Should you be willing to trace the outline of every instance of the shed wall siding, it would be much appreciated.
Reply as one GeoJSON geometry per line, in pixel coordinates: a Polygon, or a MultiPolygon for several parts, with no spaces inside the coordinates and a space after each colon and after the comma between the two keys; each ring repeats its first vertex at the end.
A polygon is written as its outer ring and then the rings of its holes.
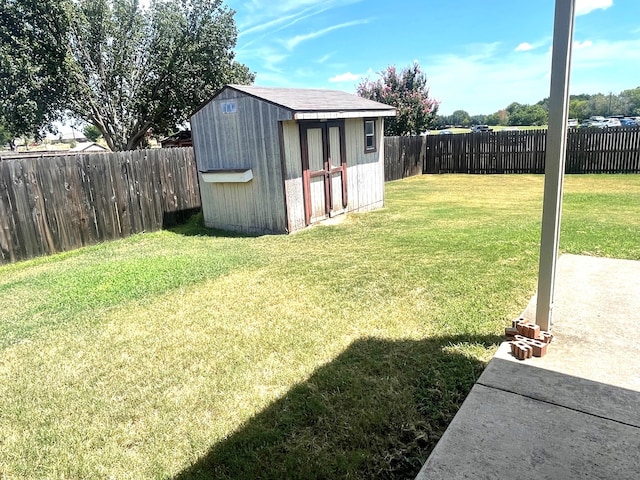
{"type": "Polygon", "coordinates": [[[291,120],[294,118],[293,114],[290,110],[283,108],[268,101],[263,101],[242,92],[237,91],[231,88],[226,88],[216,96],[215,101],[227,101],[242,98],[246,98],[271,107],[277,110],[276,116],[278,120],[291,120]]]}
{"type": "Polygon", "coordinates": [[[262,233],[261,229],[249,223],[255,215],[252,209],[252,195],[250,183],[239,183],[235,184],[229,183],[216,183],[218,184],[205,183],[199,174],[199,180],[201,187],[201,196],[203,207],[203,214],[205,225],[212,228],[250,233],[262,233]],[[224,205],[233,205],[233,211],[231,215],[223,208],[215,208],[224,205]]]}
{"type": "Polygon", "coordinates": [[[346,119],[345,126],[347,163],[348,199],[348,211],[367,211],[382,207],[384,203],[384,150],[383,118],[376,119],[376,130],[378,147],[376,152],[364,153],[364,122],[362,118],[357,119],[346,119]]]}
{"type": "Polygon", "coordinates": [[[282,233],[286,231],[286,220],[279,140],[278,118],[292,116],[289,111],[232,90],[224,90],[221,94],[198,111],[192,118],[193,139],[197,165],[200,171],[230,168],[252,168],[253,179],[246,183],[207,183],[199,176],[205,224],[210,227],[253,233],[282,233]],[[235,103],[236,113],[223,113],[221,104],[232,99],[235,103]]]}
{"type": "Polygon", "coordinates": [[[304,199],[303,190],[301,149],[299,125],[296,121],[286,121],[282,123],[285,169],[285,193],[287,200],[287,204],[289,227],[290,231],[294,231],[299,230],[305,227],[304,199]]]}

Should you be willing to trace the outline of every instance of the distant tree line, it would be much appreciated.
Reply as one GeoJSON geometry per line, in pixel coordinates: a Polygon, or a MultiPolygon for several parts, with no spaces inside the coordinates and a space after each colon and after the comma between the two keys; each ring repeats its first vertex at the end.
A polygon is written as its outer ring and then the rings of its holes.
{"type": "MultiPolygon", "coordinates": [[[[462,126],[466,127],[478,124],[509,126],[521,126],[530,125],[539,126],[548,124],[548,97],[532,105],[513,102],[505,108],[490,114],[471,115],[463,110],[456,110],[450,115],[437,115],[434,121],[435,127],[456,126],[462,126]]],[[[613,115],[640,116],[640,87],[625,90],[618,94],[582,94],[570,96],[569,111],[569,118],[574,118],[581,121],[592,116],[608,116],[613,115]]]]}

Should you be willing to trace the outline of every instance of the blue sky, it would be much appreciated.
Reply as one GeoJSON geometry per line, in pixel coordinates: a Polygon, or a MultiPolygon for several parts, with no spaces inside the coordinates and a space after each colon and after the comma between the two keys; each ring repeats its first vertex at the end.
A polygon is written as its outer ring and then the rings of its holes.
{"type": "MultiPolygon", "coordinates": [[[[554,7],[554,0],[398,0],[394,2],[373,0],[227,0],[226,4],[236,11],[235,18],[239,36],[236,48],[237,60],[249,66],[257,75],[255,84],[263,86],[326,88],[353,92],[363,77],[377,78],[377,73],[392,64],[402,68],[417,60],[427,75],[431,95],[441,102],[440,113],[447,114],[461,108],[472,114],[489,114],[507,106],[511,102],[534,103],[548,95],[554,7]]],[[[615,93],[640,86],[640,0],[576,0],[576,17],[570,93],[615,93]]]]}

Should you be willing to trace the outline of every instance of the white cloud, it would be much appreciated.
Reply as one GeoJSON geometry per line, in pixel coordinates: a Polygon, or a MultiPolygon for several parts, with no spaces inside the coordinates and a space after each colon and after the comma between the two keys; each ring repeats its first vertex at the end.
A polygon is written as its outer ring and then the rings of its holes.
{"type": "Polygon", "coordinates": [[[280,27],[283,23],[285,26],[280,28],[285,28],[290,25],[285,22],[292,20],[292,24],[300,18],[299,14],[293,14],[291,15],[285,16],[258,24],[252,26],[247,28],[243,28],[239,29],[238,34],[239,38],[248,34],[257,32],[267,30],[273,27],[280,27]]]}
{"type": "Polygon", "coordinates": [[[474,50],[483,51],[482,55],[475,53],[467,55],[446,55],[433,57],[420,63],[429,66],[427,72],[430,94],[441,102],[440,113],[447,114],[459,109],[465,110],[472,114],[489,114],[503,108],[515,101],[522,103],[534,103],[547,96],[549,91],[549,82],[547,77],[550,66],[550,52],[540,50],[524,56],[511,50],[506,52],[494,44],[488,44],[483,47],[478,44],[474,50]]]}
{"type": "Polygon", "coordinates": [[[575,11],[575,16],[585,15],[597,9],[605,10],[613,5],[613,0],[576,0],[575,11]]]}
{"type": "Polygon", "coordinates": [[[526,51],[533,50],[535,47],[532,45],[526,42],[522,42],[524,43],[520,43],[516,48],[515,51],[526,51]]]}
{"type": "MultiPolygon", "coordinates": [[[[549,77],[551,61],[551,50],[537,49],[525,56],[512,50],[508,52],[493,50],[487,47],[483,56],[472,53],[426,57],[419,62],[423,65],[428,65],[427,73],[431,96],[441,101],[440,112],[445,115],[462,108],[472,114],[488,114],[504,108],[512,102],[535,103],[549,95],[549,77]]],[[[572,94],[607,92],[617,92],[637,86],[632,79],[637,78],[637,66],[640,62],[640,39],[615,41],[595,41],[585,40],[578,42],[573,51],[570,90],[572,94]]],[[[476,50],[483,50],[480,45],[476,50]]]]}
{"type": "Polygon", "coordinates": [[[490,43],[473,43],[461,46],[470,55],[480,58],[484,58],[492,56],[501,46],[501,42],[494,42],[490,43]]]}
{"type": "Polygon", "coordinates": [[[269,46],[253,47],[249,49],[249,43],[236,51],[238,56],[242,56],[243,61],[252,60],[259,60],[261,65],[261,70],[268,70],[274,72],[279,72],[281,69],[279,64],[283,62],[288,58],[288,54],[284,53],[281,49],[275,49],[269,46]]]}
{"type": "Polygon", "coordinates": [[[285,28],[303,18],[307,18],[339,6],[347,5],[359,2],[363,0],[280,0],[276,1],[270,0],[253,0],[244,4],[242,8],[247,11],[248,14],[244,20],[238,24],[238,29],[241,34],[263,30],[267,30],[271,27],[293,20],[293,22],[277,29],[285,28]]]}
{"type": "Polygon", "coordinates": [[[343,7],[361,2],[362,0],[230,0],[226,2],[233,10],[234,4],[239,13],[236,17],[239,41],[236,50],[236,60],[251,66],[257,73],[256,84],[269,85],[328,88],[328,76],[353,68],[350,62],[336,60],[337,51],[315,52],[313,58],[307,59],[299,66],[294,50],[301,50],[305,42],[324,36],[331,36],[332,32],[371,22],[374,19],[361,19],[345,18],[344,14],[334,14],[343,7]]]}
{"type": "Polygon", "coordinates": [[[297,35],[294,37],[285,41],[284,44],[288,50],[293,50],[296,46],[302,42],[313,39],[319,37],[336,30],[353,26],[364,24],[369,22],[369,19],[365,19],[359,20],[352,21],[330,26],[320,30],[313,32],[301,35],[297,35]]]}
{"type": "Polygon", "coordinates": [[[591,47],[593,44],[591,40],[587,40],[583,41],[574,41],[573,44],[573,49],[576,50],[591,47]]]}
{"type": "Polygon", "coordinates": [[[278,31],[283,30],[294,25],[299,22],[312,17],[329,9],[327,8],[313,8],[311,7],[292,14],[283,16],[248,27],[239,29],[238,38],[242,37],[249,34],[260,32],[267,30],[272,34],[278,31]]]}
{"type": "MultiPolygon", "coordinates": [[[[584,67],[596,63],[599,65],[621,65],[630,70],[635,69],[640,61],[640,40],[625,40],[615,42],[599,41],[595,43],[588,41],[582,43],[587,44],[589,48],[579,48],[571,58],[575,66],[584,67]]],[[[627,77],[635,79],[635,75],[627,77]]]]}
{"type": "Polygon", "coordinates": [[[353,82],[360,79],[364,75],[358,74],[354,74],[350,72],[346,72],[346,73],[336,75],[328,79],[328,81],[332,83],[336,83],[353,82]]]}

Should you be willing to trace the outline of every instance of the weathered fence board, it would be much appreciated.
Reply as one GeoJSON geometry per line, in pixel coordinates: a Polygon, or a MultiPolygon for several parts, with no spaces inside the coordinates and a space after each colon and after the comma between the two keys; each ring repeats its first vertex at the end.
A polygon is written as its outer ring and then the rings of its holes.
{"type": "Polygon", "coordinates": [[[410,176],[421,174],[425,160],[426,146],[425,137],[387,137],[385,140],[385,181],[389,181],[403,178],[410,176]]]}
{"type": "MultiPolygon", "coordinates": [[[[523,130],[450,135],[431,135],[419,137],[385,137],[385,180],[393,180],[420,173],[460,173],[483,174],[522,173],[544,173],[546,141],[546,130],[523,130]],[[422,165],[422,172],[409,167],[417,163],[422,165]]],[[[633,128],[573,129],[568,132],[567,145],[566,173],[640,173],[640,127],[633,128]]]]}
{"type": "Polygon", "coordinates": [[[44,155],[27,157],[19,156],[4,158],[0,160],[0,264],[68,250],[145,231],[159,230],[165,224],[174,220],[177,213],[200,208],[200,197],[193,148],[173,148],[111,153],[80,154],[61,156],[44,155]]]}

